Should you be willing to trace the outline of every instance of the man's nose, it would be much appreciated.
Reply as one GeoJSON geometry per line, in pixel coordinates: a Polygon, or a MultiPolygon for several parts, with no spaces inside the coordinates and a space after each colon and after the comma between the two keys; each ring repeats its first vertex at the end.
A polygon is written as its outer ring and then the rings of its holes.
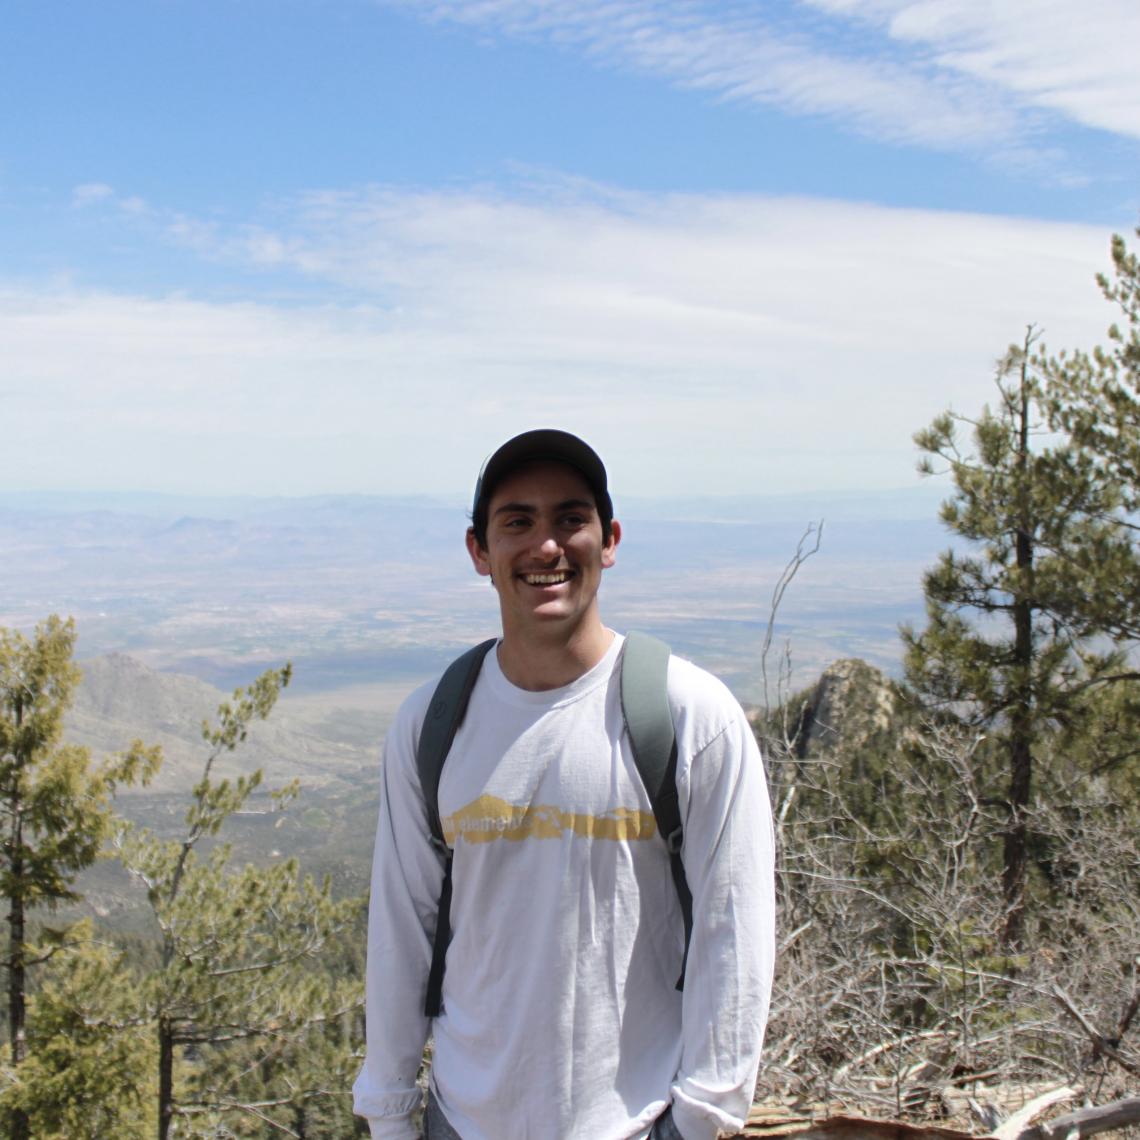
{"type": "Polygon", "coordinates": [[[538,552],[543,558],[557,557],[561,552],[561,545],[553,528],[544,529],[540,527],[536,534],[538,552]]]}

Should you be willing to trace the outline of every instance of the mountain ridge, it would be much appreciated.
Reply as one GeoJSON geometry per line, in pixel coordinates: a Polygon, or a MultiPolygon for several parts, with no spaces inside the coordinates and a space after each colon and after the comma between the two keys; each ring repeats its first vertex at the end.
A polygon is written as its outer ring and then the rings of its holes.
{"type": "MultiPolygon", "coordinates": [[[[209,748],[202,736],[203,720],[214,721],[219,705],[232,696],[194,676],[155,670],[128,654],[117,652],[78,662],[83,676],[65,720],[65,734],[68,741],[89,747],[97,756],[124,751],[135,739],[162,746],[164,763],[148,790],[159,794],[188,790],[200,776],[209,748]]],[[[298,778],[310,788],[347,781],[377,763],[386,715],[377,709],[372,730],[361,731],[359,711],[345,719],[345,732],[339,732],[335,707],[293,707],[283,698],[266,722],[252,724],[248,738],[235,753],[220,756],[215,769],[220,775],[231,776],[263,767],[267,783],[273,786],[298,778]]]]}

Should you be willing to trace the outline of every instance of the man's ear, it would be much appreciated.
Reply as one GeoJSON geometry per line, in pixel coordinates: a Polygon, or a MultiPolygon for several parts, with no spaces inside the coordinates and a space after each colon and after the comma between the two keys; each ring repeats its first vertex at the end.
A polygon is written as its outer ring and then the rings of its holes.
{"type": "Polygon", "coordinates": [[[491,570],[487,551],[480,547],[475,535],[474,527],[468,527],[466,534],[466,544],[469,555],[476,570],[481,576],[490,576],[491,570]]]}
{"type": "Polygon", "coordinates": [[[610,537],[602,549],[602,567],[605,569],[613,566],[616,560],[616,549],[621,539],[622,530],[620,522],[615,519],[611,521],[610,537]]]}

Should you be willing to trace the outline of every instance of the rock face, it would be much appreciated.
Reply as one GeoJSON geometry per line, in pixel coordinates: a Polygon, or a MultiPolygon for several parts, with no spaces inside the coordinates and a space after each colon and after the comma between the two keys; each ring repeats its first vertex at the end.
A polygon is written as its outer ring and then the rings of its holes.
{"type": "Polygon", "coordinates": [[[799,712],[795,754],[802,759],[814,759],[841,754],[850,758],[883,746],[898,732],[900,713],[905,715],[897,685],[879,670],[859,659],[845,659],[834,663],[825,670],[820,679],[802,698],[803,704],[799,712]]]}

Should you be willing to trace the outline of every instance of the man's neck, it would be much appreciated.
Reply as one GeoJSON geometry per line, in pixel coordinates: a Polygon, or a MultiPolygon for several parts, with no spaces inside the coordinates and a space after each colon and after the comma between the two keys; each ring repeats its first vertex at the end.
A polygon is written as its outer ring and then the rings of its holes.
{"type": "Polygon", "coordinates": [[[587,672],[600,662],[613,643],[614,633],[603,625],[600,620],[584,629],[573,631],[569,636],[553,630],[547,637],[521,636],[506,630],[498,649],[498,660],[502,672],[512,684],[527,691],[548,691],[569,684],[587,672]]]}

